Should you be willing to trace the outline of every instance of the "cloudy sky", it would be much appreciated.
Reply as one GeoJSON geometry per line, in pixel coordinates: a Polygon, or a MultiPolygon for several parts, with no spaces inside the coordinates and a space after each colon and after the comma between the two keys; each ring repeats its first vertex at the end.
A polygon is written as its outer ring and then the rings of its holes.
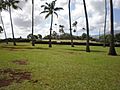
{"type": "MultiPolygon", "coordinates": [[[[21,1],[19,5],[22,9],[23,10],[12,10],[12,16],[14,25],[15,37],[20,37],[26,38],[29,33],[30,35],[31,31],[31,0],[27,0],[29,1],[27,3],[22,0],[21,1]]],[[[90,29],[90,34],[93,35],[98,34],[99,32],[100,29],[101,33],[103,32],[104,20],[104,11],[105,13],[104,6],[104,0],[86,0],[87,7],[89,19],[90,29]]],[[[35,4],[35,15],[34,19],[35,25],[34,30],[34,34],[41,34],[44,36],[49,34],[50,20],[50,18],[45,19],[45,14],[40,14],[41,10],[42,12],[43,10],[41,7],[41,5],[45,4],[45,2],[50,2],[54,0],[34,0],[35,4]]],[[[80,35],[82,34],[80,33],[87,32],[82,30],[85,26],[84,10],[83,5],[83,0],[71,0],[71,9],[72,23],[76,21],[78,22],[77,27],[77,32],[73,34],[80,35]]],[[[59,31],[59,25],[64,25],[65,27],[65,32],[67,32],[69,33],[68,8],[68,0],[57,0],[56,5],[58,7],[63,7],[64,10],[58,12],[59,17],[57,18],[54,14],[54,17],[53,30],[57,32],[59,31]],[[58,25],[56,26],[55,27],[55,22],[58,25]]],[[[114,17],[115,23],[114,21],[115,26],[115,30],[120,30],[120,0],[113,0],[114,4],[114,17]]],[[[7,11],[3,11],[2,14],[3,19],[4,21],[5,27],[7,34],[8,37],[12,37],[11,33],[11,29],[10,22],[9,14],[7,11]]],[[[107,25],[107,29],[109,32],[109,24],[110,26],[109,20],[110,16],[109,15],[109,0],[107,0],[108,4],[107,6],[108,8],[107,25]]],[[[4,38],[4,33],[1,33],[0,36],[0,38],[4,38]]],[[[1,26],[1,21],[0,24],[1,26]]]]}

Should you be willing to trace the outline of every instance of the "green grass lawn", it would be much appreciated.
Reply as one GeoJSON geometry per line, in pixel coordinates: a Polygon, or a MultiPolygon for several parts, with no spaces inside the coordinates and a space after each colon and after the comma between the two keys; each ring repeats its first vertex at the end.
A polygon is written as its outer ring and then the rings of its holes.
{"type": "MultiPolygon", "coordinates": [[[[53,45],[53,47],[48,49],[48,45],[43,45],[41,44],[34,47],[30,46],[32,45],[28,43],[17,43],[17,46],[8,45],[2,44],[0,44],[0,69],[1,69],[0,73],[3,73],[0,75],[0,82],[2,81],[1,80],[5,80],[10,78],[10,72],[6,73],[5,74],[4,70],[9,69],[15,70],[19,69],[27,72],[31,72],[31,76],[30,80],[23,80],[19,83],[15,81],[15,80],[10,83],[10,85],[4,87],[0,85],[0,90],[120,90],[120,48],[116,48],[116,50],[118,54],[118,56],[111,56],[107,55],[108,51],[108,48],[98,47],[91,47],[91,52],[89,53],[85,52],[85,46],[77,46],[73,47],[65,45],[53,45]],[[16,60],[24,60],[28,63],[24,65],[12,62],[16,60]]],[[[15,78],[19,78],[17,75],[15,78]]]]}

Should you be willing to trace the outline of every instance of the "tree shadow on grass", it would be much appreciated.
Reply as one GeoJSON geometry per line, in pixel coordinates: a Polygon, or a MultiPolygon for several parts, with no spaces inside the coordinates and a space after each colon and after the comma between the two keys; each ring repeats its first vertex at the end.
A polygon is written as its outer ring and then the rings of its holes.
{"type": "MultiPolygon", "coordinates": [[[[86,50],[84,49],[65,49],[67,50],[76,51],[80,51],[78,52],[82,51],[86,52],[86,50]]],[[[98,50],[90,50],[90,52],[104,52],[106,51],[98,50]]]]}
{"type": "Polygon", "coordinates": [[[38,47],[33,47],[27,46],[29,47],[25,46],[15,46],[17,47],[11,46],[2,46],[2,48],[4,48],[8,49],[12,51],[13,49],[13,51],[16,50],[14,51],[20,50],[33,49],[48,50],[50,48],[38,47]]]}

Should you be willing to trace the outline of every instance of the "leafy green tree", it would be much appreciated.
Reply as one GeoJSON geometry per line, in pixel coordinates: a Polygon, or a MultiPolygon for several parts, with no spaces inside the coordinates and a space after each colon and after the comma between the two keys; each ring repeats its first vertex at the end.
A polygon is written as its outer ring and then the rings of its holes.
{"type": "Polygon", "coordinates": [[[38,39],[42,40],[42,35],[40,34],[38,34],[38,39]]]}
{"type": "Polygon", "coordinates": [[[6,10],[6,4],[4,0],[0,0],[0,16],[3,29],[6,41],[6,44],[8,44],[7,36],[6,31],[4,25],[4,24],[1,13],[3,11],[1,10],[6,10]]]}
{"type": "Polygon", "coordinates": [[[119,33],[115,35],[115,38],[117,42],[120,42],[120,33],[119,33]]]}
{"type": "Polygon", "coordinates": [[[85,0],[83,0],[84,8],[85,16],[86,20],[86,24],[87,36],[86,48],[86,52],[90,52],[89,41],[90,37],[89,36],[89,25],[87,12],[86,4],[85,0]]]}
{"type": "Polygon", "coordinates": [[[68,4],[69,14],[69,22],[70,34],[71,38],[70,36],[71,40],[71,47],[74,47],[73,40],[72,31],[71,18],[71,0],[69,0],[68,4]]]}
{"type": "Polygon", "coordinates": [[[47,13],[45,17],[45,19],[49,17],[51,14],[51,21],[50,30],[49,43],[49,47],[52,47],[51,40],[52,29],[53,19],[53,14],[57,15],[58,18],[58,15],[56,11],[63,10],[63,8],[59,7],[55,7],[56,1],[58,0],[55,0],[50,3],[46,3],[48,2],[45,3],[47,4],[40,6],[44,8],[44,12],[43,10],[40,14],[45,13],[47,13]]]}
{"type": "Polygon", "coordinates": [[[113,10],[113,0],[110,0],[110,24],[111,22],[110,29],[110,33],[111,37],[110,44],[109,53],[107,54],[112,55],[117,55],[115,48],[114,41],[114,22],[113,17],[114,19],[113,10]]]}
{"type": "Polygon", "coordinates": [[[28,36],[27,34],[27,38],[31,40],[32,38],[32,34],[29,34],[28,36]]]}
{"type": "Polygon", "coordinates": [[[82,40],[86,40],[87,36],[86,32],[85,34],[84,32],[81,37],[82,40]]]}
{"type": "Polygon", "coordinates": [[[100,42],[103,42],[104,44],[104,38],[106,41],[106,43],[110,43],[111,35],[109,34],[105,35],[106,36],[102,35],[100,37],[100,42]]]}
{"type": "MultiPolygon", "coordinates": [[[[49,39],[50,35],[46,35],[43,39],[49,39]]],[[[51,36],[51,38],[52,38],[52,37],[51,36]]]]}
{"type": "Polygon", "coordinates": [[[33,39],[35,43],[36,39],[40,38],[37,36],[39,35],[34,35],[31,34],[27,35],[27,38],[31,40],[33,39]]]}
{"type": "Polygon", "coordinates": [[[57,39],[58,35],[56,31],[53,31],[53,35],[52,33],[53,39],[57,39]]]}

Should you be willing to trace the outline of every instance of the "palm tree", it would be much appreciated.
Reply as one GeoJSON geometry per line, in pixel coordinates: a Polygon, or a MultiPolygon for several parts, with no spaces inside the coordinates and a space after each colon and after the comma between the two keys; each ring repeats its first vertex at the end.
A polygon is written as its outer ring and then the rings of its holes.
{"type": "Polygon", "coordinates": [[[117,55],[116,51],[115,51],[114,38],[114,22],[113,17],[114,19],[113,10],[113,0],[110,0],[110,24],[111,22],[110,31],[111,37],[110,44],[109,53],[107,54],[112,55],[117,55]]]}
{"type": "Polygon", "coordinates": [[[33,36],[34,30],[34,0],[32,0],[32,46],[35,46],[34,35],[33,36]]]}
{"type": "Polygon", "coordinates": [[[63,10],[63,8],[59,7],[55,7],[56,1],[58,0],[55,0],[50,3],[48,5],[47,1],[46,3],[47,4],[40,6],[44,8],[44,11],[43,11],[39,14],[46,13],[48,14],[45,16],[45,19],[49,17],[51,14],[51,21],[50,30],[49,43],[49,47],[52,47],[51,40],[51,34],[52,30],[53,18],[53,14],[55,14],[58,18],[58,15],[56,11],[63,10]]]}
{"type": "Polygon", "coordinates": [[[59,25],[59,40],[62,33],[63,35],[64,33],[64,25],[59,25]]]}
{"type": "Polygon", "coordinates": [[[60,33],[64,33],[64,25],[59,25],[59,31],[60,33]]]}
{"type": "Polygon", "coordinates": [[[90,52],[89,41],[89,25],[87,12],[86,4],[85,0],[83,0],[84,8],[85,16],[86,20],[86,24],[87,36],[86,48],[86,52],[90,52]]]}
{"type": "Polygon", "coordinates": [[[5,29],[4,24],[1,13],[3,11],[1,10],[6,10],[6,7],[5,2],[6,1],[2,0],[0,2],[0,15],[2,26],[4,33],[6,41],[6,44],[8,44],[7,36],[6,33],[5,29]]]}
{"type": "Polygon", "coordinates": [[[72,25],[74,28],[73,32],[76,32],[77,26],[77,21],[75,21],[72,25]]]}
{"type": "Polygon", "coordinates": [[[73,40],[72,32],[71,19],[71,10],[70,3],[71,5],[71,0],[69,0],[68,6],[69,10],[69,25],[70,31],[71,43],[71,47],[74,47],[73,40]]]}
{"type": "Polygon", "coordinates": [[[11,26],[13,39],[13,45],[15,46],[16,45],[14,33],[13,23],[12,19],[11,6],[14,10],[15,9],[21,8],[17,5],[20,1],[18,0],[6,0],[6,4],[7,4],[10,17],[11,26]]]}
{"type": "Polygon", "coordinates": [[[107,14],[107,0],[105,0],[105,16],[104,29],[104,43],[103,45],[105,48],[106,44],[106,36],[105,38],[106,34],[106,26],[107,14]]]}

